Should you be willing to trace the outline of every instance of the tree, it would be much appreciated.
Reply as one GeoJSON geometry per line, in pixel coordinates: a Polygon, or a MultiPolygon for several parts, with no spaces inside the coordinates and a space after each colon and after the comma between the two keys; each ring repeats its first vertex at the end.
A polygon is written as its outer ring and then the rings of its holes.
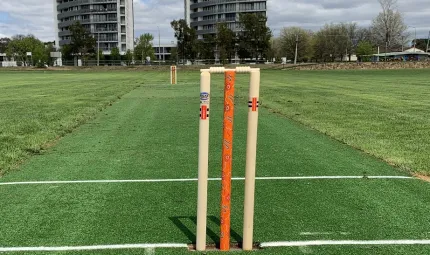
{"type": "Polygon", "coordinates": [[[218,23],[217,26],[216,43],[219,54],[219,58],[222,63],[222,64],[226,64],[227,59],[231,60],[233,57],[235,53],[236,36],[234,32],[230,29],[228,28],[226,23],[218,23]]]}
{"type": "Polygon", "coordinates": [[[135,56],[135,59],[139,59],[142,61],[142,65],[145,61],[146,57],[150,57],[151,60],[155,59],[155,54],[152,42],[154,39],[153,35],[149,33],[144,33],[146,34],[142,34],[139,38],[136,38],[135,43],[135,48],[134,52],[135,56]]]}
{"type": "Polygon", "coordinates": [[[74,55],[82,57],[87,58],[89,54],[95,54],[96,52],[96,40],[93,36],[84,26],[79,23],[81,22],[77,22],[67,28],[71,33],[70,53],[74,55]]]}
{"type": "Polygon", "coordinates": [[[415,40],[412,41],[412,45],[416,45],[416,48],[419,49],[426,51],[427,50],[428,40],[429,39],[417,39],[415,43],[415,40]]]}
{"type": "Polygon", "coordinates": [[[115,62],[121,59],[121,57],[120,52],[118,47],[115,47],[111,49],[111,60],[115,61],[114,62],[113,65],[114,65],[118,64],[115,62]]]}
{"type": "Polygon", "coordinates": [[[371,56],[374,52],[374,49],[372,43],[368,41],[362,41],[358,44],[356,52],[357,56],[359,59],[359,61],[369,61],[370,59],[370,54],[371,56]]]}
{"type": "Polygon", "coordinates": [[[314,56],[316,60],[321,61],[332,61],[339,60],[343,61],[347,57],[351,60],[351,55],[355,52],[358,44],[358,34],[362,32],[355,23],[342,23],[340,24],[327,24],[316,33],[312,42],[314,52],[314,56]]]}
{"type": "Polygon", "coordinates": [[[105,59],[105,55],[104,55],[102,50],[99,49],[98,56],[100,61],[104,61],[105,59]]]}
{"type": "Polygon", "coordinates": [[[216,40],[216,36],[209,34],[204,36],[203,40],[198,40],[197,42],[197,46],[198,58],[201,60],[205,60],[207,64],[208,63],[214,63],[215,57],[216,40]]]}
{"type": "Polygon", "coordinates": [[[270,40],[272,36],[270,29],[267,26],[267,18],[261,15],[252,13],[248,13],[246,14],[241,14],[239,19],[240,21],[241,32],[240,32],[238,37],[239,45],[238,54],[241,59],[248,58],[257,59],[266,57],[267,50],[270,48],[270,40]]]}
{"type": "Polygon", "coordinates": [[[45,63],[49,59],[49,55],[46,54],[45,47],[43,43],[33,35],[26,35],[28,36],[20,35],[14,35],[8,45],[6,51],[7,57],[13,57],[17,61],[22,61],[24,65],[28,65],[32,64],[33,65],[40,62],[45,63]],[[31,56],[27,56],[27,52],[31,52],[31,56]]]}
{"type": "Polygon", "coordinates": [[[361,27],[357,29],[355,38],[357,46],[358,46],[359,43],[363,41],[371,42],[373,45],[372,41],[373,37],[372,38],[372,33],[371,28],[361,27]]]}
{"type": "Polygon", "coordinates": [[[328,39],[325,35],[325,31],[326,30],[322,29],[315,33],[312,43],[312,44],[314,51],[314,58],[318,61],[326,62],[329,59],[330,55],[330,44],[328,39]]]}
{"type": "Polygon", "coordinates": [[[39,45],[33,49],[32,56],[32,65],[38,67],[43,67],[46,65],[44,64],[49,64],[48,62],[50,59],[50,52],[47,52],[47,51],[44,46],[45,45],[39,45]]]}
{"type": "Polygon", "coordinates": [[[315,39],[313,43],[315,54],[315,58],[320,61],[326,62],[327,61],[334,61],[338,58],[342,59],[345,55],[347,51],[347,44],[348,38],[341,24],[327,24],[315,34],[315,39]]]}
{"type": "Polygon", "coordinates": [[[45,48],[46,62],[49,66],[53,66],[54,64],[54,62],[52,58],[51,57],[51,52],[55,52],[57,51],[54,45],[54,43],[50,42],[46,43],[45,44],[45,48]]]}
{"type": "Polygon", "coordinates": [[[253,56],[249,47],[249,43],[245,41],[241,40],[244,38],[241,36],[240,35],[238,39],[237,52],[238,56],[241,60],[242,61],[245,59],[249,58],[253,58],[253,56]]]}
{"type": "Polygon", "coordinates": [[[132,63],[133,59],[133,54],[131,50],[129,48],[126,52],[125,56],[126,64],[129,65],[132,63]]]}
{"type": "Polygon", "coordinates": [[[404,22],[404,19],[402,15],[396,8],[397,0],[378,0],[381,6],[382,10],[372,21],[372,32],[374,40],[377,45],[382,46],[388,51],[398,48],[402,45],[402,37],[409,36],[405,32],[407,28],[404,22]]]}
{"type": "Polygon", "coordinates": [[[174,20],[171,22],[171,26],[174,31],[174,35],[177,40],[178,50],[179,55],[184,59],[194,61],[199,53],[198,45],[199,46],[197,35],[197,33],[195,29],[189,27],[184,19],[174,20]]]}
{"type": "Polygon", "coordinates": [[[312,35],[310,31],[303,29],[299,27],[291,27],[287,28],[283,28],[281,31],[280,44],[281,50],[281,54],[285,57],[291,59],[295,59],[296,42],[297,43],[298,55],[298,61],[306,61],[311,58],[310,51],[311,53],[311,39],[312,35]]]}
{"type": "Polygon", "coordinates": [[[0,53],[6,53],[7,47],[9,43],[11,40],[10,38],[4,37],[5,38],[0,38],[0,53]]]}
{"type": "Polygon", "coordinates": [[[173,63],[177,63],[178,59],[178,52],[177,47],[173,47],[171,50],[170,54],[171,53],[170,57],[171,55],[170,59],[173,63]]]}
{"type": "Polygon", "coordinates": [[[278,58],[278,59],[283,56],[284,56],[283,52],[281,48],[281,39],[279,38],[272,37],[272,38],[270,41],[270,46],[266,53],[267,57],[268,57],[268,61],[272,61],[274,59],[278,58]]]}
{"type": "Polygon", "coordinates": [[[357,34],[359,31],[359,29],[357,23],[353,23],[355,22],[351,23],[348,23],[342,24],[346,34],[347,41],[347,45],[346,49],[347,49],[346,53],[349,61],[351,61],[351,56],[355,53],[358,45],[357,34]]]}
{"type": "Polygon", "coordinates": [[[73,59],[72,50],[70,45],[63,45],[61,48],[62,57],[67,60],[71,60],[73,59]]]}

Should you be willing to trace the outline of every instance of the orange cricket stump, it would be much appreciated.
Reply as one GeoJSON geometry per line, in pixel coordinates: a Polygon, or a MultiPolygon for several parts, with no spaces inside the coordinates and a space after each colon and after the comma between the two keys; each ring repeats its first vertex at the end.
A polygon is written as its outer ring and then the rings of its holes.
{"type": "Polygon", "coordinates": [[[224,110],[223,133],[222,162],[222,181],[221,204],[221,214],[220,218],[221,223],[220,242],[220,248],[222,251],[226,251],[230,250],[230,226],[231,204],[231,189],[232,167],[233,132],[234,108],[234,91],[236,71],[225,71],[224,92],[224,110]]]}

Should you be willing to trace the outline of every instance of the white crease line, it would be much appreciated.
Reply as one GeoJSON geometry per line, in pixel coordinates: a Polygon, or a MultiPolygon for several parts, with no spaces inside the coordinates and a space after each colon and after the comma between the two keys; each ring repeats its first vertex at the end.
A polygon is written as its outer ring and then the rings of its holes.
{"type": "Polygon", "coordinates": [[[326,235],[332,235],[337,234],[344,235],[348,235],[351,233],[347,232],[301,232],[300,235],[305,236],[309,236],[326,235]]]}
{"type": "MultiPolygon", "coordinates": [[[[191,178],[189,179],[153,179],[131,180],[88,180],[66,181],[38,181],[16,182],[0,182],[0,186],[11,185],[30,185],[53,184],[74,184],[97,183],[146,183],[169,182],[196,182],[199,180],[196,178],[191,178]]],[[[295,177],[257,177],[256,180],[308,180],[341,179],[366,179],[364,178],[373,179],[417,179],[417,178],[405,176],[365,176],[367,177],[359,176],[299,176],[295,177]]],[[[245,177],[235,177],[231,179],[235,181],[245,180],[245,177]]],[[[220,181],[222,178],[209,178],[208,181],[220,181]]]]}
{"type": "MultiPolygon", "coordinates": [[[[430,245],[430,240],[316,240],[314,241],[302,241],[268,242],[259,243],[261,248],[282,247],[290,247],[313,246],[343,245],[430,245]]],[[[129,249],[145,249],[168,248],[188,248],[188,244],[171,243],[159,244],[129,244],[107,245],[81,246],[71,246],[49,247],[0,247],[0,252],[21,252],[25,251],[29,252],[38,251],[72,251],[95,250],[106,250],[129,249]]]]}
{"type": "Polygon", "coordinates": [[[260,248],[279,247],[286,247],[309,246],[317,246],[340,245],[430,245],[430,240],[316,240],[314,241],[296,241],[274,242],[264,242],[260,244],[260,248]]]}
{"type": "Polygon", "coordinates": [[[188,244],[166,243],[164,244],[129,244],[109,245],[105,245],[83,246],[72,246],[50,247],[0,247],[0,252],[12,252],[33,251],[72,251],[95,250],[104,250],[127,249],[144,249],[167,248],[188,248],[188,244]]]}
{"type": "Polygon", "coordinates": [[[262,180],[304,180],[311,179],[309,180],[322,179],[366,179],[364,178],[373,179],[415,179],[417,178],[406,176],[365,176],[367,177],[361,176],[299,176],[297,177],[258,177],[255,179],[262,180]]]}

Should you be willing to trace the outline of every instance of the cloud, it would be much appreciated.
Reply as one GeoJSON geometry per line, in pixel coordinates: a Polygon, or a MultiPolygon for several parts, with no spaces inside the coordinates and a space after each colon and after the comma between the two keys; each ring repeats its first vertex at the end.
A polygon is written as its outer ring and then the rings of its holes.
{"type": "MultiPolygon", "coordinates": [[[[268,23],[276,35],[282,27],[295,26],[300,26],[308,29],[317,30],[326,23],[355,22],[362,26],[368,26],[380,10],[377,0],[268,0],[268,23]]],[[[45,41],[54,40],[54,9],[52,0],[0,0],[0,35],[10,36],[16,34],[26,34],[31,33],[45,41]]],[[[160,31],[161,43],[169,43],[174,40],[170,22],[174,19],[183,18],[184,12],[183,0],[133,0],[135,15],[135,35],[137,36],[143,33],[152,33],[158,43],[158,31],[160,31]]],[[[408,25],[417,28],[418,37],[427,37],[430,26],[427,21],[430,16],[430,2],[426,0],[398,0],[398,9],[404,13],[405,21],[408,25]]],[[[414,28],[409,28],[410,32],[414,32],[414,28]]]]}

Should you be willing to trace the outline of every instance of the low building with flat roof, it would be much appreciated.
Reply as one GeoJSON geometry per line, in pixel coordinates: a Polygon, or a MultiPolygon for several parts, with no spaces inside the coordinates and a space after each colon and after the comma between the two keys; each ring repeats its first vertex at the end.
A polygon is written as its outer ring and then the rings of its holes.
{"type": "Polygon", "coordinates": [[[413,47],[402,52],[393,52],[376,54],[372,55],[372,60],[373,62],[386,61],[428,61],[430,58],[430,53],[426,53],[425,51],[413,47]]]}

